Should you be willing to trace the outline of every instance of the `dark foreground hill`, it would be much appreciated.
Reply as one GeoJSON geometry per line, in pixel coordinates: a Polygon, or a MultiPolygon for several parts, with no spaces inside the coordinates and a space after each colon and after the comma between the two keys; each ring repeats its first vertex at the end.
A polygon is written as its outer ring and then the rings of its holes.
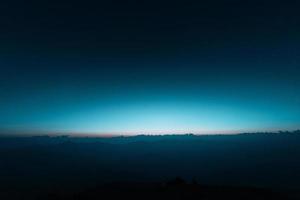
{"type": "MultiPolygon", "coordinates": [[[[300,187],[300,132],[288,133],[264,133],[223,136],[196,136],[192,135],[178,136],[147,136],[104,138],[37,137],[17,138],[6,137],[0,139],[0,199],[41,199],[50,194],[55,198],[59,199],[61,194],[67,193],[72,196],[63,197],[72,199],[75,194],[77,199],[88,199],[89,194],[93,200],[105,196],[122,195],[133,198],[138,198],[142,195],[158,199],[165,195],[171,198],[189,194],[200,195],[202,199],[211,199],[228,195],[232,198],[239,194],[248,196],[261,194],[274,197],[289,196],[296,198],[300,187]],[[194,180],[202,185],[185,184],[177,186],[164,185],[165,182],[178,176],[190,183],[194,180]],[[111,183],[122,182],[123,184],[111,186],[111,183]],[[135,185],[138,181],[142,186],[135,185]],[[207,193],[208,197],[204,197],[207,193]]],[[[259,196],[249,199],[265,199],[259,196]]],[[[246,199],[243,195],[242,199],[246,199]]]]}
{"type": "Polygon", "coordinates": [[[108,200],[113,199],[129,199],[138,200],[142,199],[149,200],[175,200],[173,199],[188,200],[196,199],[203,200],[217,200],[221,199],[242,200],[282,200],[280,199],[289,200],[298,199],[297,195],[291,191],[280,191],[247,187],[212,186],[199,185],[197,182],[187,183],[182,179],[178,178],[167,182],[159,183],[124,182],[122,183],[107,184],[81,191],[72,191],[50,192],[40,196],[41,199],[50,200],[85,200],[104,199],[108,200]]]}

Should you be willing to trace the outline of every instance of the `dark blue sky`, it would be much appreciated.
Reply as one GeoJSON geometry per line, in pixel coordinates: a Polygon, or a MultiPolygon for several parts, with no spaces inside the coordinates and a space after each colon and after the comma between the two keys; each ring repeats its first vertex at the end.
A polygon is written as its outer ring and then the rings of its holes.
{"type": "Polygon", "coordinates": [[[109,1],[105,2],[97,1],[58,1],[1,2],[0,23],[0,90],[0,130],[28,131],[32,130],[56,132],[139,133],[229,132],[300,128],[300,54],[300,17],[299,12],[300,4],[295,1],[219,1],[206,2],[198,1],[109,1]]]}

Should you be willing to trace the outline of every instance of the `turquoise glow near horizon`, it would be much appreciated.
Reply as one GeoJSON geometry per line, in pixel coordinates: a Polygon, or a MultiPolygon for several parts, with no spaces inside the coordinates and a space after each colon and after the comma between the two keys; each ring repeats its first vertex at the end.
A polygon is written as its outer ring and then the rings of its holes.
{"type": "Polygon", "coordinates": [[[136,92],[132,93],[120,93],[105,99],[96,98],[92,100],[87,97],[80,100],[75,100],[69,99],[68,103],[59,101],[65,95],[60,93],[60,98],[54,99],[47,91],[47,95],[32,96],[27,102],[22,101],[14,106],[18,107],[18,115],[11,112],[11,119],[6,118],[7,129],[24,130],[41,130],[54,133],[83,134],[119,134],[123,135],[146,134],[174,134],[193,133],[198,134],[221,133],[230,133],[254,131],[290,130],[299,128],[300,114],[297,104],[282,104],[282,99],[278,99],[269,104],[266,98],[258,98],[254,101],[248,98],[254,94],[248,91],[248,97],[243,99],[232,96],[228,96],[220,94],[209,95],[203,91],[202,94],[194,95],[196,91],[180,92],[181,96],[176,93],[157,93],[157,95],[136,92]],[[52,101],[42,101],[48,98],[52,101]],[[14,123],[8,123],[14,119],[14,123]]]}

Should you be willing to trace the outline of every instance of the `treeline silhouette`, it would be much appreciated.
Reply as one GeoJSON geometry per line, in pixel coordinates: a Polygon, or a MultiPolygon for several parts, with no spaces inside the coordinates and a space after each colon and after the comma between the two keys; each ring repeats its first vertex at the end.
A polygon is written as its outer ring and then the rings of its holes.
{"type": "Polygon", "coordinates": [[[198,199],[219,199],[223,196],[239,199],[277,199],[298,198],[300,186],[300,131],[293,132],[269,133],[249,133],[234,135],[217,135],[197,136],[192,134],[182,135],[156,136],[146,136],[103,138],[74,138],[66,136],[54,137],[47,136],[25,137],[0,137],[0,199],[103,199],[127,197],[148,199],[152,198],[161,199],[188,199],[194,197],[198,199]],[[178,176],[182,178],[173,179],[178,176]]]}

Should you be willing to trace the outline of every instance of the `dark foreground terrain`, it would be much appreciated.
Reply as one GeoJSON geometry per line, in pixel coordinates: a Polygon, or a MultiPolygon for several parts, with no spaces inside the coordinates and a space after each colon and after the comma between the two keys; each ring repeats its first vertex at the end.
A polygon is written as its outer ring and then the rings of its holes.
{"type": "Polygon", "coordinates": [[[160,200],[171,199],[200,199],[215,200],[219,199],[244,200],[275,200],[283,199],[287,200],[298,199],[296,193],[290,193],[293,191],[274,191],[266,189],[262,189],[247,187],[206,186],[195,183],[185,183],[181,178],[177,178],[171,181],[160,183],[132,183],[128,182],[109,184],[91,188],[86,190],[68,192],[64,191],[58,192],[48,192],[47,194],[39,196],[41,199],[56,200],[82,200],[105,199],[147,199],[151,200],[156,199],[160,200]]]}
{"type": "Polygon", "coordinates": [[[261,133],[224,136],[196,136],[192,135],[176,136],[147,136],[104,138],[39,137],[1,137],[0,142],[0,199],[119,199],[123,198],[140,199],[276,199],[299,199],[300,179],[300,131],[280,133],[261,133]]]}

